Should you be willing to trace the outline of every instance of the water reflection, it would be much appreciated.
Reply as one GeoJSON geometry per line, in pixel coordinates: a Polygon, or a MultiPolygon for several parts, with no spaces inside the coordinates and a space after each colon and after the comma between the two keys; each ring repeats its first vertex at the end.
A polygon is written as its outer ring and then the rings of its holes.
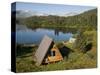
{"type": "Polygon", "coordinates": [[[25,44],[28,43],[26,44],[30,43],[28,44],[34,43],[35,44],[39,44],[42,39],[44,36],[44,35],[48,35],[49,37],[54,38],[52,39],[56,42],[61,41],[65,41],[69,40],[69,38],[73,36],[73,32],[72,34],[71,29],[68,29],[60,27],[55,27],[57,28],[51,27],[47,27],[35,28],[31,29],[26,27],[27,26],[21,25],[16,25],[16,39],[17,43],[21,44],[25,44]]]}
{"type": "Polygon", "coordinates": [[[59,30],[57,29],[55,29],[55,35],[58,36],[59,36],[59,30]]]}

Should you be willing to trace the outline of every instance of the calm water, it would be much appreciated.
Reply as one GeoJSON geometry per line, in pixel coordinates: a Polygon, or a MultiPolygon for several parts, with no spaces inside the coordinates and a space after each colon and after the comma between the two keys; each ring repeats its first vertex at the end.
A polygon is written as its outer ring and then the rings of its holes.
{"type": "Polygon", "coordinates": [[[56,29],[52,28],[42,28],[30,29],[23,25],[16,25],[16,39],[17,43],[22,44],[30,44],[34,43],[35,44],[39,44],[42,39],[44,36],[44,35],[48,35],[49,37],[53,38],[53,39],[55,42],[60,41],[65,41],[70,40],[68,39],[74,35],[70,32],[68,32],[56,29]]]}

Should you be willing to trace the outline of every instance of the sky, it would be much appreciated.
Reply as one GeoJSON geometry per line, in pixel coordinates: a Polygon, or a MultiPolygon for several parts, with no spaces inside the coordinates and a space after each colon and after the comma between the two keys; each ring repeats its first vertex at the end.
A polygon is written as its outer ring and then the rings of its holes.
{"type": "Polygon", "coordinates": [[[21,2],[17,2],[16,5],[16,10],[22,10],[27,11],[38,12],[47,14],[52,15],[59,15],[71,13],[77,13],[78,14],[83,12],[89,10],[96,8],[97,7],[87,6],[82,6],[76,5],[78,6],[74,5],[68,5],[54,4],[50,4],[36,3],[27,3],[21,2]]]}

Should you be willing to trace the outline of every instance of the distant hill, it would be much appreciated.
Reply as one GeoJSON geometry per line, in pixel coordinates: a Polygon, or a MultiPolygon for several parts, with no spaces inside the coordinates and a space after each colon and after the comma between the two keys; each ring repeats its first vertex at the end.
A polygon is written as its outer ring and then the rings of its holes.
{"type": "Polygon", "coordinates": [[[67,20],[66,20],[68,24],[73,24],[77,25],[75,24],[82,25],[86,25],[97,26],[97,9],[91,9],[93,10],[89,10],[80,14],[74,16],[68,17],[67,16],[67,20]]]}
{"type": "MultiPolygon", "coordinates": [[[[33,16],[46,16],[50,15],[50,14],[38,12],[36,11],[24,10],[15,10],[17,11],[12,11],[13,14],[17,13],[16,14],[16,18],[25,18],[33,16]]],[[[70,12],[68,13],[59,15],[59,16],[63,17],[65,17],[77,15],[78,14],[74,12],[70,12]]],[[[58,15],[52,15],[54,16],[58,16],[58,15]]]]}
{"type": "Polygon", "coordinates": [[[52,26],[50,27],[57,26],[65,26],[69,27],[70,26],[75,26],[73,27],[77,26],[76,27],[84,26],[88,26],[92,27],[96,29],[97,25],[97,9],[91,9],[93,10],[89,10],[77,15],[75,14],[74,16],[70,16],[70,14],[68,17],[64,16],[66,17],[62,16],[50,15],[44,16],[42,15],[38,16],[36,15],[24,18],[25,19],[16,19],[19,20],[19,23],[22,24],[26,25],[30,27],[39,26],[41,27],[46,26],[52,26]]]}

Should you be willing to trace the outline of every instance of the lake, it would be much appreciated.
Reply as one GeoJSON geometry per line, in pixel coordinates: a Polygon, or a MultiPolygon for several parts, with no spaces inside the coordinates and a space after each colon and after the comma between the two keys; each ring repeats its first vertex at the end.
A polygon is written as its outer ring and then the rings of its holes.
{"type": "Polygon", "coordinates": [[[16,42],[19,44],[39,44],[45,35],[46,35],[52,38],[55,42],[66,41],[70,39],[73,35],[73,33],[71,32],[67,32],[69,31],[65,28],[61,29],[63,28],[56,28],[58,27],[54,28],[38,28],[40,27],[33,29],[28,28],[24,25],[16,25],[16,42]]]}

